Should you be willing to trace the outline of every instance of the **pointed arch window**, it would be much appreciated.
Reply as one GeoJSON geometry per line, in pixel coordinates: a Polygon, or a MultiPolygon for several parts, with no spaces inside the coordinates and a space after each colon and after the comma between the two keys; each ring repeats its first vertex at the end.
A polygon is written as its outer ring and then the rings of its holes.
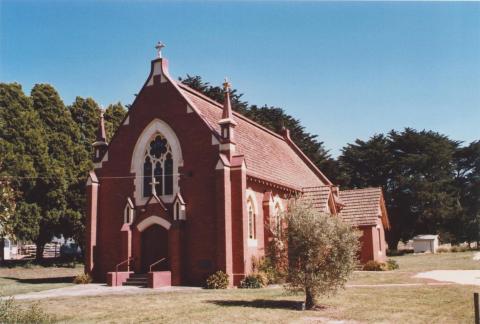
{"type": "Polygon", "coordinates": [[[133,203],[130,198],[127,198],[127,202],[124,209],[124,223],[129,224],[131,224],[134,220],[135,212],[133,203]]]}
{"type": "Polygon", "coordinates": [[[256,239],[256,218],[255,211],[252,199],[250,196],[247,200],[247,204],[248,222],[248,235],[249,239],[253,240],[256,239]]]}
{"type": "Polygon", "coordinates": [[[145,151],[144,157],[143,178],[144,176],[143,189],[143,197],[150,197],[154,191],[158,196],[167,195],[173,195],[173,167],[172,150],[166,138],[160,134],[156,134],[150,142],[145,151]]]}
{"type": "Polygon", "coordinates": [[[273,229],[275,233],[275,235],[279,238],[281,238],[282,231],[281,212],[281,208],[279,203],[277,202],[274,207],[273,214],[273,229]]]}

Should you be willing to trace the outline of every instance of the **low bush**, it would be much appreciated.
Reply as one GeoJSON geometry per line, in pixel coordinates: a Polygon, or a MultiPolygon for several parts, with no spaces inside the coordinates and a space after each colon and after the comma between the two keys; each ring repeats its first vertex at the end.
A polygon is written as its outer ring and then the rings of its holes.
{"type": "Polygon", "coordinates": [[[388,255],[386,256],[402,256],[406,254],[413,254],[414,252],[414,250],[412,249],[402,249],[400,250],[387,250],[386,254],[388,255]]]}
{"type": "Polygon", "coordinates": [[[252,269],[254,272],[258,271],[258,273],[262,273],[266,276],[267,280],[266,284],[280,284],[284,283],[287,275],[285,270],[282,270],[282,267],[279,265],[271,258],[267,256],[255,261],[254,266],[252,269]]]}
{"type": "Polygon", "coordinates": [[[446,253],[450,252],[450,249],[445,247],[441,247],[437,249],[436,252],[439,253],[446,253]]]}
{"type": "Polygon", "coordinates": [[[386,256],[401,256],[405,254],[404,250],[387,250],[386,254],[388,255],[386,256]]]}
{"type": "Polygon", "coordinates": [[[74,284],[87,284],[92,282],[92,279],[90,275],[88,274],[80,274],[75,277],[73,281],[74,284]]]}
{"type": "Polygon", "coordinates": [[[370,260],[363,266],[363,270],[366,271],[383,271],[387,270],[387,267],[385,263],[380,262],[372,260],[370,260]]]}
{"type": "Polygon", "coordinates": [[[465,246],[452,246],[450,250],[452,252],[465,252],[469,250],[469,248],[465,246]]]}
{"type": "Polygon", "coordinates": [[[17,304],[13,298],[8,299],[0,300],[0,323],[13,323],[17,324],[24,323],[54,323],[56,318],[46,313],[40,308],[38,304],[34,304],[27,308],[24,308],[17,304]]]}
{"type": "Polygon", "coordinates": [[[259,272],[259,273],[252,274],[245,277],[240,283],[239,288],[251,288],[249,289],[261,288],[265,287],[268,283],[268,281],[267,276],[263,273],[259,272]]]}
{"type": "Polygon", "coordinates": [[[387,270],[394,270],[399,269],[399,265],[398,264],[395,260],[391,259],[388,259],[386,262],[387,270]]]}
{"type": "Polygon", "coordinates": [[[228,287],[229,281],[228,275],[222,271],[218,271],[208,277],[206,281],[206,288],[209,289],[225,289],[228,287]]]}

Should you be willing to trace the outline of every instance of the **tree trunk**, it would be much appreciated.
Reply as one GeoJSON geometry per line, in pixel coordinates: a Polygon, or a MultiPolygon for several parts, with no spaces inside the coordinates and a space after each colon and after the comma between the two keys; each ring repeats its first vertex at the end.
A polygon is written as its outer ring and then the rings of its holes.
{"type": "Polygon", "coordinates": [[[36,242],[36,261],[39,262],[43,260],[43,255],[44,251],[45,243],[41,242],[36,242]]]}
{"type": "Polygon", "coordinates": [[[316,304],[315,301],[315,296],[314,296],[309,288],[306,288],[306,296],[305,305],[305,309],[309,310],[314,308],[316,304]]]}
{"type": "Polygon", "coordinates": [[[386,234],[386,238],[388,245],[388,249],[391,250],[397,250],[397,247],[400,240],[400,235],[399,235],[391,230],[388,230],[386,234]]]}

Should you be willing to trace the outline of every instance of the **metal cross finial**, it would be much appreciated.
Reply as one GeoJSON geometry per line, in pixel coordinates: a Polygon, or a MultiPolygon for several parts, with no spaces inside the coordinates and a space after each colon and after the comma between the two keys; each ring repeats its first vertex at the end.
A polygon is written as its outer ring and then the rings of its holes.
{"type": "Polygon", "coordinates": [[[156,185],[161,183],[155,180],[157,179],[154,177],[153,176],[153,181],[149,183],[152,187],[152,195],[156,195],[155,196],[157,195],[156,189],[156,185]]]}
{"type": "Polygon", "coordinates": [[[224,90],[225,91],[229,91],[231,86],[231,84],[229,83],[227,78],[225,76],[225,80],[223,84],[224,90]]]}
{"type": "Polygon", "coordinates": [[[159,41],[156,45],[155,48],[156,49],[158,53],[157,54],[158,58],[162,58],[162,54],[161,52],[164,47],[165,47],[165,43],[164,45],[163,43],[159,41]]]}

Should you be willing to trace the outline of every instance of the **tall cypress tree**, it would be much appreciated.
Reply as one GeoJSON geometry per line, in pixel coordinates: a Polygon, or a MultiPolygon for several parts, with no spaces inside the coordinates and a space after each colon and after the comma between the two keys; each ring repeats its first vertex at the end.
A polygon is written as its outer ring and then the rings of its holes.
{"type": "Polygon", "coordinates": [[[41,203],[45,198],[45,190],[48,186],[47,174],[51,167],[52,162],[49,155],[47,143],[47,136],[37,112],[33,109],[31,100],[24,94],[20,85],[15,83],[11,84],[0,83],[0,176],[8,181],[17,193],[16,197],[17,201],[15,212],[11,220],[14,233],[17,238],[25,240],[36,240],[39,234],[39,225],[42,220],[41,203]]]}

